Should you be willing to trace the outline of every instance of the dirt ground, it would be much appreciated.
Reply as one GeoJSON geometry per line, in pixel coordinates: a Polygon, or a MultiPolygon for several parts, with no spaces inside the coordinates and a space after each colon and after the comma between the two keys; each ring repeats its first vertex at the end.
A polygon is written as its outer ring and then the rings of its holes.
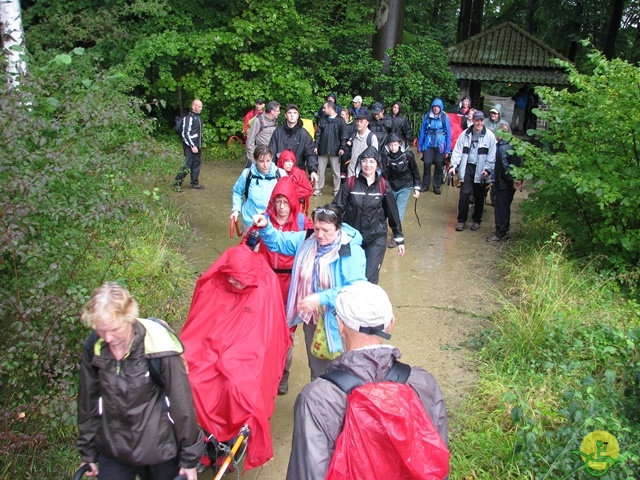
{"type": "MultiPolygon", "coordinates": [[[[456,411],[475,378],[469,360],[470,350],[464,345],[471,333],[478,331],[495,305],[492,299],[499,273],[495,267],[503,243],[487,243],[484,239],[494,231],[493,207],[487,206],[480,229],[474,232],[467,229],[461,232],[454,231],[459,189],[443,185],[441,195],[437,196],[431,191],[422,193],[415,208],[413,198],[408,204],[403,224],[406,246],[406,256],[398,257],[396,249],[388,250],[381,270],[380,285],[388,292],[393,304],[397,322],[391,342],[403,352],[403,362],[424,367],[436,377],[445,395],[449,412],[450,429],[456,425],[456,411]]],[[[200,178],[205,190],[185,190],[175,196],[196,234],[187,255],[197,273],[203,273],[226,248],[239,243],[237,238],[229,239],[229,218],[232,186],[242,170],[243,163],[234,165],[204,164],[200,178]]],[[[284,479],[289,455],[293,423],[292,410],[296,395],[310,379],[301,331],[296,340],[289,394],[276,397],[276,408],[271,424],[275,458],[262,467],[246,472],[243,478],[247,480],[284,479]]],[[[312,207],[332,201],[330,193],[312,198],[312,207]]],[[[200,479],[212,479],[210,472],[200,475],[200,479]]],[[[519,216],[515,204],[512,214],[519,216]]],[[[510,113],[504,116],[509,122],[510,113]]],[[[418,161],[421,171],[423,163],[418,161]]]]}

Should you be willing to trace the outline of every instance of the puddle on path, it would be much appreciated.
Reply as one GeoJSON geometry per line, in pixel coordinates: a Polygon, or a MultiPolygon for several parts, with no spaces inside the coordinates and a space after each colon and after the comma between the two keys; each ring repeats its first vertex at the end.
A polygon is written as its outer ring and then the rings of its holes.
{"type": "MultiPolygon", "coordinates": [[[[393,303],[397,322],[391,342],[401,350],[405,362],[424,367],[437,378],[445,395],[450,413],[450,423],[455,424],[455,408],[475,379],[467,361],[469,350],[463,346],[470,333],[478,330],[492,308],[493,280],[497,274],[493,268],[501,246],[486,243],[485,237],[493,232],[493,207],[487,206],[480,230],[455,232],[458,189],[444,185],[440,196],[428,192],[422,193],[416,208],[422,227],[418,226],[412,199],[408,205],[403,226],[407,246],[405,257],[398,257],[395,250],[388,249],[381,271],[380,284],[388,293],[393,303]]],[[[237,165],[208,163],[203,165],[200,178],[205,190],[188,190],[175,195],[175,200],[183,209],[196,234],[187,254],[196,271],[203,273],[223,250],[238,243],[238,238],[229,239],[229,219],[232,187],[243,166],[237,165]]],[[[288,461],[293,423],[292,410],[296,395],[310,379],[300,331],[295,349],[289,394],[276,398],[276,409],[271,423],[275,457],[269,464],[246,473],[243,479],[284,479],[288,461]]],[[[332,200],[331,196],[312,197],[312,207],[332,200]]],[[[211,479],[210,474],[202,474],[201,479],[211,479]]]]}

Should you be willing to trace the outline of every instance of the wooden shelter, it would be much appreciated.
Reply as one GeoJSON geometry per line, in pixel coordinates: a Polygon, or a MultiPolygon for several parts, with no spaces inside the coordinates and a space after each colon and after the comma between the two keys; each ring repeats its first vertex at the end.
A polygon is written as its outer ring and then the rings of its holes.
{"type": "Polygon", "coordinates": [[[464,83],[471,82],[470,93],[475,104],[480,103],[480,81],[503,82],[533,85],[564,85],[568,84],[566,71],[555,63],[553,59],[569,60],[533,36],[511,22],[506,22],[480,33],[447,49],[451,69],[458,81],[464,83]]]}

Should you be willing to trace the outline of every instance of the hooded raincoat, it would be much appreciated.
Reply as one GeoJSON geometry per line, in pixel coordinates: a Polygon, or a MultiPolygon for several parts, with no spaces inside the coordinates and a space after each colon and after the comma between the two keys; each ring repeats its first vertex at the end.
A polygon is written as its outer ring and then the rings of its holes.
{"type": "Polygon", "coordinates": [[[230,441],[244,424],[248,424],[251,432],[248,442],[246,468],[251,469],[266,463],[273,455],[269,420],[274,410],[274,401],[282,372],[290,339],[281,298],[277,276],[261,255],[254,252],[244,245],[239,245],[225,251],[215,263],[201,276],[196,285],[188,317],[180,336],[185,346],[185,355],[189,368],[189,380],[192,386],[199,424],[219,441],[230,441]],[[229,281],[230,276],[246,286],[238,290],[229,281]]]}

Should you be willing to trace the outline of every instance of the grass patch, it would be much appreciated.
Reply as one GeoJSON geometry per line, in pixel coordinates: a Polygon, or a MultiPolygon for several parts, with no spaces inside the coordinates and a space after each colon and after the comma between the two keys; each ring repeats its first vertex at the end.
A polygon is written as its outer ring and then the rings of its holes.
{"type": "Polygon", "coordinates": [[[517,245],[505,257],[502,267],[507,273],[504,279],[504,293],[499,300],[502,306],[492,317],[493,325],[474,339],[479,380],[456,418],[451,436],[452,478],[471,479],[562,478],[592,478],[579,454],[581,440],[593,430],[605,430],[615,436],[622,452],[631,454],[624,462],[609,469],[602,479],[633,478],[639,471],[638,445],[640,440],[639,419],[640,400],[637,378],[640,367],[640,310],[637,303],[622,296],[614,282],[604,279],[590,269],[566,258],[562,240],[555,235],[549,242],[537,246],[517,245]]]}

